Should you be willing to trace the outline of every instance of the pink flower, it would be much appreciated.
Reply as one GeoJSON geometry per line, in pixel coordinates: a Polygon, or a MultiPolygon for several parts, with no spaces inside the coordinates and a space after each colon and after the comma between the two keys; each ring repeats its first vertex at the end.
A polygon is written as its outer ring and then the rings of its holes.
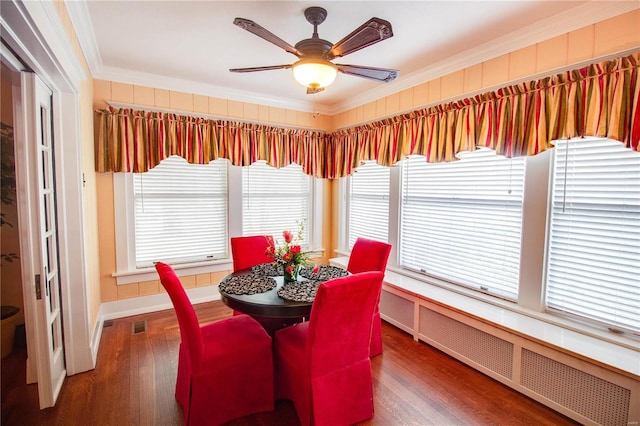
{"type": "Polygon", "coordinates": [[[287,271],[291,268],[294,273],[301,267],[309,265],[309,254],[302,251],[302,248],[299,242],[302,238],[302,232],[304,228],[301,224],[297,236],[290,231],[283,231],[282,234],[285,244],[281,245],[277,245],[273,244],[266,248],[265,253],[267,256],[274,259],[273,266],[285,267],[287,271]]]}
{"type": "Polygon", "coordinates": [[[286,272],[289,274],[293,274],[294,270],[294,267],[292,265],[288,265],[286,268],[286,272]]]}
{"type": "Polygon", "coordinates": [[[320,269],[320,266],[316,264],[313,269],[312,272],[314,273],[318,273],[320,269]]]}

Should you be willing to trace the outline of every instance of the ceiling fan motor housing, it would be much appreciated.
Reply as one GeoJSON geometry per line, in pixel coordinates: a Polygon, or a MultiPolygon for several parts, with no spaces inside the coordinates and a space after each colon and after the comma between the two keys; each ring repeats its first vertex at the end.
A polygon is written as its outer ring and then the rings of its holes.
{"type": "Polygon", "coordinates": [[[327,54],[331,49],[333,44],[329,41],[318,38],[310,38],[299,41],[295,46],[303,55],[304,58],[326,58],[327,54]]]}

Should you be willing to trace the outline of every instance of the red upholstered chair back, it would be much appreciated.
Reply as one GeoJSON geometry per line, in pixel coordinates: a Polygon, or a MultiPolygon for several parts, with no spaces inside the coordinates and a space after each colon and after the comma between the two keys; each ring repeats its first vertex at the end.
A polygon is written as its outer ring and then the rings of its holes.
{"type": "Polygon", "coordinates": [[[273,237],[265,235],[255,236],[234,237],[230,238],[233,261],[233,266],[234,272],[249,268],[259,264],[273,262],[273,259],[265,254],[267,247],[275,245],[273,237]]]}
{"type": "Polygon", "coordinates": [[[347,270],[353,274],[371,271],[378,271],[383,272],[385,271],[388,259],[392,246],[384,242],[377,241],[359,237],[354,244],[348,263],[347,270]]]}
{"type": "Polygon", "coordinates": [[[311,378],[339,370],[369,357],[369,346],[374,308],[381,289],[384,274],[380,272],[367,272],[334,279],[321,284],[318,289],[310,315],[308,337],[306,351],[307,357],[310,361],[311,378]]]}
{"type": "Polygon", "coordinates": [[[155,266],[160,278],[161,283],[169,295],[175,310],[179,325],[182,343],[187,349],[194,373],[198,371],[202,360],[203,344],[200,325],[194,309],[180,281],[172,267],[164,263],[158,262],[155,266]]]}

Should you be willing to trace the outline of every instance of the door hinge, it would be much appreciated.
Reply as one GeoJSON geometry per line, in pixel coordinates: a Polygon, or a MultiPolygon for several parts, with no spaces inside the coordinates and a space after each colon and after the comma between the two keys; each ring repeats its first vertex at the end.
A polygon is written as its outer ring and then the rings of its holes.
{"type": "Polygon", "coordinates": [[[41,276],[40,274],[36,274],[35,277],[35,288],[36,298],[37,300],[41,300],[42,299],[41,288],[41,276]]]}

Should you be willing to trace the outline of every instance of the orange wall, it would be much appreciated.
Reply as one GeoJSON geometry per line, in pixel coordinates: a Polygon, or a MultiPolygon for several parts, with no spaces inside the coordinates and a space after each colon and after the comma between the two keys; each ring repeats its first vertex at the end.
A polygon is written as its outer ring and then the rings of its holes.
{"type": "MultiPolygon", "coordinates": [[[[94,80],[93,108],[104,108],[108,101],[169,109],[284,125],[297,126],[330,131],[362,123],[489,90],[541,74],[550,74],[563,68],[628,50],[640,48],[640,9],[627,13],[455,72],[338,114],[332,117],[320,116],[316,118],[310,113],[179,92],[107,81],[94,80]]],[[[162,291],[157,281],[145,282],[117,286],[111,274],[116,271],[115,250],[115,230],[113,212],[113,179],[110,173],[95,174],[98,197],[97,219],[99,226],[101,301],[105,302],[156,293],[162,291]]],[[[325,182],[324,189],[323,224],[324,228],[323,243],[327,257],[334,257],[338,241],[338,185],[338,180],[325,182]]],[[[192,287],[216,284],[224,272],[182,278],[186,287],[192,287]]]]}
{"type": "Polygon", "coordinates": [[[313,113],[230,100],[220,98],[135,85],[108,81],[96,80],[94,86],[94,108],[103,108],[107,106],[107,101],[174,110],[232,118],[250,121],[266,122],[282,126],[292,126],[322,130],[327,130],[330,126],[330,117],[318,114],[315,118],[313,113]]]}

